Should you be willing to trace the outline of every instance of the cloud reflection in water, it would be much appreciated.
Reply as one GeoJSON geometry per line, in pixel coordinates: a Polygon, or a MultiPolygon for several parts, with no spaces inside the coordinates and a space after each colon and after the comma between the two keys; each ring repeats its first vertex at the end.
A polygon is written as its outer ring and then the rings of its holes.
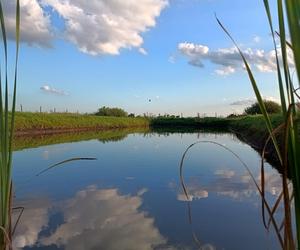
{"type": "Polygon", "coordinates": [[[86,189],[80,191],[73,197],[56,206],[56,210],[62,214],[63,218],[63,222],[54,230],[48,228],[50,224],[49,211],[50,208],[49,203],[32,203],[26,208],[20,224],[17,229],[16,235],[14,241],[14,249],[26,247],[36,247],[55,246],[66,250],[93,249],[119,250],[120,249],[140,250],[157,249],[175,249],[170,246],[166,246],[167,240],[154,225],[154,219],[150,217],[144,212],[139,210],[142,203],[142,195],[148,190],[142,189],[136,196],[126,195],[119,194],[117,189],[99,189],[95,186],[91,186],[86,189]],[[45,236],[40,236],[47,227],[50,232],[45,236]]]}
{"type": "MultiPolygon", "coordinates": [[[[214,173],[210,180],[205,182],[201,182],[201,178],[197,177],[191,178],[191,180],[186,184],[187,186],[189,197],[189,201],[200,199],[208,197],[210,193],[214,193],[218,195],[224,196],[240,201],[249,199],[250,197],[259,195],[256,187],[252,179],[247,173],[243,174],[237,174],[234,170],[218,169],[214,173]]],[[[265,191],[269,194],[276,197],[280,194],[281,190],[281,177],[278,173],[272,172],[265,172],[265,191]]],[[[182,188],[177,195],[177,200],[182,201],[187,201],[186,197],[182,191],[182,188]]],[[[257,184],[261,182],[260,175],[256,178],[257,184]]]]}

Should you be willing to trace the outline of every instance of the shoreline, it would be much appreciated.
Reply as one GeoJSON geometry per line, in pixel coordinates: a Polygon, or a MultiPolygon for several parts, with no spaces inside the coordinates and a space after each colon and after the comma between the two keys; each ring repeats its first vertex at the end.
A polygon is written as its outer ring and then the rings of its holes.
{"type": "Polygon", "coordinates": [[[60,128],[40,129],[35,129],[17,130],[14,132],[14,136],[17,137],[30,137],[48,135],[70,134],[72,133],[91,132],[102,132],[116,130],[137,129],[149,128],[149,126],[107,126],[103,127],[100,126],[96,127],[88,127],[68,128],[60,128]]]}
{"type": "MultiPolygon", "coordinates": [[[[166,118],[162,117],[150,119],[139,117],[140,118],[118,117],[104,117],[92,115],[64,114],[28,113],[17,113],[16,118],[16,126],[14,135],[16,138],[52,135],[58,135],[87,132],[103,132],[111,130],[142,129],[151,129],[155,130],[164,129],[171,129],[175,130],[182,129],[187,131],[195,129],[206,129],[228,131],[234,133],[242,141],[248,144],[261,154],[265,142],[268,136],[268,132],[266,128],[265,123],[261,115],[232,118],[215,118],[211,117],[203,118],[178,118],[170,117],[166,118]]],[[[274,166],[278,169],[279,163],[273,145],[270,143],[267,148],[267,153],[265,158],[274,166]]],[[[282,120],[281,115],[273,115],[271,120],[274,128],[281,124],[282,120]]]]}
{"type": "MultiPolygon", "coordinates": [[[[267,139],[269,134],[264,121],[262,115],[256,115],[254,116],[248,116],[232,118],[216,118],[212,117],[202,118],[163,118],[154,120],[154,128],[161,128],[171,126],[173,125],[174,128],[185,128],[189,127],[203,129],[212,129],[226,131],[234,133],[239,139],[249,145],[261,155],[265,143],[267,139]]],[[[265,159],[280,172],[281,171],[281,167],[273,145],[271,142],[267,145],[265,155],[265,159]]],[[[270,117],[274,129],[282,123],[282,119],[281,115],[271,115],[270,117]]],[[[280,133],[277,137],[279,142],[282,140],[280,133]]]]}

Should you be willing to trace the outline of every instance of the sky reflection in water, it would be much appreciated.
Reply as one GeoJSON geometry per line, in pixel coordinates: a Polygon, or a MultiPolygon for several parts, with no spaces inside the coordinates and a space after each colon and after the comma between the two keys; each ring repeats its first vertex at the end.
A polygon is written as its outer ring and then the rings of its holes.
{"type": "MultiPolygon", "coordinates": [[[[255,178],[259,180],[259,155],[247,145],[243,144],[233,134],[219,133],[175,133],[169,134],[147,133],[129,134],[124,140],[102,142],[96,139],[85,141],[45,146],[16,152],[14,156],[14,180],[16,192],[16,205],[24,206],[25,210],[15,236],[14,245],[15,249],[129,249],[249,249],[279,249],[276,238],[272,232],[268,234],[264,230],[261,219],[261,202],[255,186],[243,166],[229,153],[214,145],[199,145],[191,149],[187,156],[185,163],[184,175],[192,203],[193,225],[189,224],[187,213],[187,199],[182,191],[179,179],[179,162],[186,147],[198,140],[212,140],[225,145],[234,151],[249,165],[255,178]],[[88,162],[73,162],[53,169],[39,177],[35,177],[36,173],[55,163],[72,157],[97,157],[98,161],[88,162]],[[201,247],[194,242],[192,232],[196,234],[201,243],[201,247]]],[[[274,200],[280,191],[280,177],[277,172],[267,165],[266,177],[267,181],[266,191],[269,201],[274,200]]]]}

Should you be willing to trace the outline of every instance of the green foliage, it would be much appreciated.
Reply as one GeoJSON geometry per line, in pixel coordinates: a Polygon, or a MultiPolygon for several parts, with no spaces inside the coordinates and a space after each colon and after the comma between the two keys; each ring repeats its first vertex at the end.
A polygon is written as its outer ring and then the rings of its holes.
{"type": "MultiPolygon", "coordinates": [[[[233,38],[218,18],[218,23],[234,44],[239,52],[244,64],[259,105],[259,107],[264,118],[269,134],[264,147],[266,149],[269,142],[272,142],[277,154],[282,170],[282,192],[271,211],[267,209],[271,221],[277,235],[279,241],[283,249],[295,249],[300,246],[300,143],[298,111],[296,107],[297,103],[295,99],[300,98],[296,91],[300,88],[295,88],[290,72],[288,57],[288,49],[293,55],[295,64],[295,68],[298,78],[298,84],[300,79],[300,0],[277,0],[277,12],[275,16],[278,18],[279,33],[275,34],[275,29],[273,23],[271,10],[268,0],[263,0],[268,22],[272,37],[275,54],[275,61],[277,68],[278,87],[280,95],[280,100],[282,108],[282,124],[275,128],[271,123],[270,116],[267,111],[255,78],[246,58],[233,38]],[[283,229],[277,223],[274,218],[274,214],[282,201],[284,209],[284,219],[281,224],[283,229]],[[293,232],[291,209],[294,209],[296,229],[295,235],[293,232]],[[288,33],[291,38],[291,42],[287,42],[286,21],[288,21],[289,33],[288,33]],[[289,187],[288,172],[290,175],[293,186],[293,192],[290,191],[289,187]],[[282,138],[278,139],[275,134],[279,132],[283,134],[282,138]],[[280,47],[276,43],[276,34],[280,39],[280,47]],[[292,200],[294,201],[294,206],[291,206],[292,200]],[[296,237],[296,244],[293,238],[296,237]],[[278,146],[281,145],[281,150],[278,146]]],[[[266,223],[265,209],[269,207],[265,203],[265,198],[264,187],[265,183],[263,166],[265,165],[263,159],[265,150],[263,150],[262,155],[262,163],[261,190],[259,190],[262,196],[262,215],[265,228],[269,229],[270,223],[266,223]]]]}
{"type": "Polygon", "coordinates": [[[103,106],[103,107],[100,108],[95,114],[99,116],[104,116],[121,117],[126,117],[128,115],[127,112],[120,108],[111,108],[103,106]]]}
{"type": "Polygon", "coordinates": [[[146,127],[150,126],[149,125],[149,121],[144,118],[116,117],[103,116],[87,115],[64,113],[42,113],[20,112],[16,112],[15,128],[18,133],[29,131],[31,130],[32,133],[37,130],[49,130],[49,132],[57,130],[72,130],[81,129],[92,130],[96,130],[116,128],[146,127]]]}
{"type": "MultiPolygon", "coordinates": [[[[282,110],[281,106],[277,103],[273,101],[267,100],[262,101],[264,102],[265,107],[268,114],[272,114],[281,113],[282,111],[282,110]]],[[[244,112],[245,114],[250,115],[262,114],[259,103],[257,102],[248,107],[244,110],[244,112]]]]}
{"type": "Polygon", "coordinates": [[[9,84],[8,79],[8,72],[10,72],[8,60],[8,53],[5,20],[2,5],[2,0],[0,3],[0,18],[3,47],[2,55],[0,74],[0,249],[7,249],[11,243],[12,237],[12,223],[11,219],[12,189],[12,142],[14,127],[15,116],[16,98],[17,76],[18,69],[17,64],[18,64],[19,44],[20,16],[20,4],[18,0],[16,2],[16,29],[15,33],[16,41],[15,65],[13,70],[14,72],[13,83],[11,115],[9,117],[9,92],[8,88],[9,84]]]}
{"type": "Polygon", "coordinates": [[[154,118],[150,120],[150,125],[153,127],[158,128],[156,127],[163,128],[163,127],[168,128],[176,127],[183,128],[211,128],[209,129],[218,128],[226,128],[228,125],[229,120],[225,118],[206,117],[204,118],[183,118],[172,116],[168,116],[170,117],[160,117],[154,118]]]}
{"type": "Polygon", "coordinates": [[[43,135],[27,136],[16,136],[13,141],[13,150],[17,151],[29,148],[35,148],[43,146],[64,143],[78,142],[79,141],[97,140],[100,142],[104,143],[123,140],[130,134],[139,133],[143,134],[148,132],[150,128],[144,127],[139,128],[131,128],[113,129],[97,131],[71,132],[73,133],[60,133],[43,135]]]}

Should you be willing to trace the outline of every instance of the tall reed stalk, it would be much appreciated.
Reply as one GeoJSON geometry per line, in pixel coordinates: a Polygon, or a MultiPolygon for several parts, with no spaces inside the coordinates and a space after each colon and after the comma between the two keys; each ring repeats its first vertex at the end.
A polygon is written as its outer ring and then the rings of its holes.
{"type": "Polygon", "coordinates": [[[12,102],[11,110],[9,107],[9,81],[8,70],[9,66],[8,57],[8,48],[5,24],[5,18],[3,8],[3,1],[1,0],[0,3],[0,17],[2,46],[0,72],[0,249],[3,250],[8,248],[11,249],[12,231],[11,219],[12,205],[12,180],[11,176],[12,170],[12,143],[14,127],[16,102],[16,91],[17,83],[19,44],[20,32],[20,5],[19,0],[16,0],[16,29],[15,33],[16,39],[16,49],[14,70],[14,74],[12,82],[13,83],[12,102]]]}
{"type": "MultiPolygon", "coordinates": [[[[279,226],[277,231],[281,245],[283,249],[295,249],[300,247],[300,148],[299,125],[299,112],[297,106],[297,102],[299,102],[299,95],[296,91],[300,90],[300,86],[295,87],[291,75],[291,67],[288,60],[288,52],[292,53],[294,58],[294,62],[299,84],[300,74],[300,0],[277,0],[278,31],[275,31],[270,8],[268,0],[263,0],[269,25],[271,31],[276,58],[278,86],[282,108],[282,112],[284,123],[277,128],[273,128],[270,118],[265,106],[254,75],[243,53],[233,38],[217,17],[218,23],[235,45],[241,56],[258,102],[269,132],[269,137],[266,143],[272,142],[276,151],[282,170],[282,192],[271,211],[270,215],[272,218],[280,203],[283,202],[284,210],[284,220],[281,227],[279,226]],[[296,225],[295,232],[293,232],[292,213],[292,199],[294,202],[294,214],[296,225]],[[289,184],[288,173],[291,178],[293,186],[292,192],[289,188],[289,184]],[[283,140],[278,139],[277,133],[282,133],[283,140]],[[279,47],[276,41],[276,35],[279,39],[279,47]],[[290,36],[291,42],[287,41],[287,36],[290,36]]],[[[262,197],[264,200],[264,175],[262,170],[262,181],[261,183],[262,197]]],[[[266,223],[264,218],[264,223],[267,229],[271,223],[266,223]]],[[[267,204],[263,203],[263,210],[267,204]]]]}

